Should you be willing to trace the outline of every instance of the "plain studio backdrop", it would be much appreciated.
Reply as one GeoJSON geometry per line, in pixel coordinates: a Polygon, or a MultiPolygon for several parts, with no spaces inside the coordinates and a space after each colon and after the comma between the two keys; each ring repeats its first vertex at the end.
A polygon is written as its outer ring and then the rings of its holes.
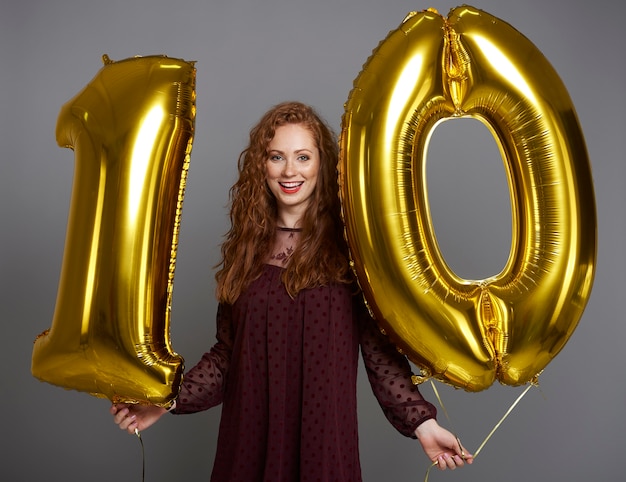
{"type": "MultiPolygon", "coordinates": [[[[157,54],[197,61],[197,122],[176,267],[171,337],[173,346],[190,367],[213,344],[215,328],[214,266],[227,224],[227,195],[236,174],[236,158],[246,142],[248,130],[265,110],[281,100],[300,100],[314,105],[338,132],[344,107],[353,81],[374,48],[409,12],[434,7],[444,15],[459,3],[449,1],[365,0],[107,0],[0,0],[0,197],[0,296],[2,311],[1,412],[3,445],[0,479],[8,482],[50,480],[105,482],[141,480],[141,447],[137,438],[120,431],[109,417],[109,401],[37,381],[30,372],[33,339],[51,324],[59,280],[74,167],[73,152],[56,146],[54,135],[59,108],[85,86],[102,66],[101,55],[108,54],[113,60],[157,54]]],[[[624,36],[625,3],[608,0],[477,0],[473,5],[513,25],[545,54],[562,78],[574,102],[585,136],[593,171],[598,218],[598,253],[595,283],[587,308],[571,339],[540,376],[540,388],[531,390],[490,440],[472,467],[453,472],[431,473],[430,480],[498,481],[624,481],[623,469],[626,402],[624,340],[626,201],[626,120],[624,36]]],[[[446,260],[461,277],[482,278],[498,273],[506,263],[511,241],[510,205],[503,164],[491,134],[477,122],[449,122],[435,129],[428,161],[429,191],[437,236],[446,260]]],[[[146,456],[146,482],[208,481],[215,449],[220,408],[194,415],[166,418],[143,434],[146,456]]],[[[429,464],[417,443],[401,436],[387,423],[361,372],[359,386],[360,448],[365,481],[422,481],[429,464]]],[[[477,395],[437,384],[452,421],[441,415],[440,422],[457,432],[469,450],[475,450],[522,389],[496,384],[477,395]]],[[[423,386],[424,395],[437,404],[429,384],[423,386]]]]}

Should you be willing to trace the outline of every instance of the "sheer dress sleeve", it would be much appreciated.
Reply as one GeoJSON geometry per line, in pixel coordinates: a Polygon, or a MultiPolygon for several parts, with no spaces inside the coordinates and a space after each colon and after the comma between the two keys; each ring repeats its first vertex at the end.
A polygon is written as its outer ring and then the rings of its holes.
{"type": "Polygon", "coordinates": [[[177,414],[192,413],[206,410],[221,403],[226,376],[230,364],[233,342],[232,309],[231,305],[219,304],[216,319],[217,327],[217,341],[210,351],[204,354],[199,362],[184,375],[182,386],[176,401],[176,406],[171,412],[177,414]]]}
{"type": "Polygon", "coordinates": [[[412,438],[416,438],[414,433],[416,428],[426,420],[436,418],[437,412],[435,406],[425,400],[411,379],[412,373],[410,365],[406,357],[397,351],[396,347],[380,330],[376,321],[372,319],[360,295],[356,295],[355,300],[355,312],[359,326],[361,350],[365,365],[367,375],[373,391],[385,415],[391,424],[402,434],[412,438]]]}

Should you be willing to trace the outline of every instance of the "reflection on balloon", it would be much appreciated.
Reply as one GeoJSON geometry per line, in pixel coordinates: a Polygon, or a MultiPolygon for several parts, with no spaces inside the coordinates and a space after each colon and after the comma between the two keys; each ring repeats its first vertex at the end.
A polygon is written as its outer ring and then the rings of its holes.
{"type": "Polygon", "coordinates": [[[572,102],[559,75],[535,46],[506,22],[470,6],[453,8],[446,19],[433,10],[411,13],[372,53],[356,80],[345,107],[341,134],[340,179],[344,221],[354,269],[372,313],[397,346],[422,370],[421,380],[431,377],[472,392],[486,389],[496,380],[509,386],[533,382],[569,339],[580,319],[592,288],[596,254],[596,216],[591,171],[583,136],[572,102]],[[474,118],[486,124],[500,148],[509,180],[513,214],[513,235],[509,259],[501,273],[483,280],[461,279],[448,267],[439,250],[429,212],[425,168],[428,138],[438,123],[451,119],[474,118]]]}
{"type": "Polygon", "coordinates": [[[136,57],[114,62],[104,55],[104,65],[91,82],[62,108],[58,119],[56,137],[59,145],[75,150],[75,170],[63,262],[52,327],[36,338],[32,358],[32,374],[43,381],[118,401],[169,405],[178,393],[182,377],[183,359],[172,351],[169,336],[171,300],[181,214],[195,124],[195,67],[192,63],[163,56],[136,57]]]}

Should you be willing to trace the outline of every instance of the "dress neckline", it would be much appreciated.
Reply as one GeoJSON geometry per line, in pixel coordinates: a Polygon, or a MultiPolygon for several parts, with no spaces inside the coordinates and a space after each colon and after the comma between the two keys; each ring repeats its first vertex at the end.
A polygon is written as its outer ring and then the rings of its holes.
{"type": "Polygon", "coordinates": [[[277,226],[277,230],[279,231],[288,232],[302,232],[302,228],[293,228],[277,226]]]}

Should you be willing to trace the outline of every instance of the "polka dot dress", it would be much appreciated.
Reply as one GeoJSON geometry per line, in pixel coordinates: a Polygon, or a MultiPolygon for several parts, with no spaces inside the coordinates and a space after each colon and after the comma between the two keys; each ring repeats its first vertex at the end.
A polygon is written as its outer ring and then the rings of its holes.
{"type": "Polygon", "coordinates": [[[411,436],[419,423],[436,415],[435,408],[424,400],[410,381],[410,368],[407,362],[384,337],[367,314],[360,297],[353,296],[350,285],[334,285],[301,291],[295,299],[289,297],[280,280],[282,267],[267,264],[262,274],[232,306],[220,305],[217,318],[218,328],[217,343],[185,376],[174,413],[192,413],[223,403],[217,450],[211,481],[272,482],[318,481],[357,482],[361,480],[358,449],[356,385],[359,344],[362,349],[368,375],[375,394],[387,418],[404,435],[411,436]]]}

